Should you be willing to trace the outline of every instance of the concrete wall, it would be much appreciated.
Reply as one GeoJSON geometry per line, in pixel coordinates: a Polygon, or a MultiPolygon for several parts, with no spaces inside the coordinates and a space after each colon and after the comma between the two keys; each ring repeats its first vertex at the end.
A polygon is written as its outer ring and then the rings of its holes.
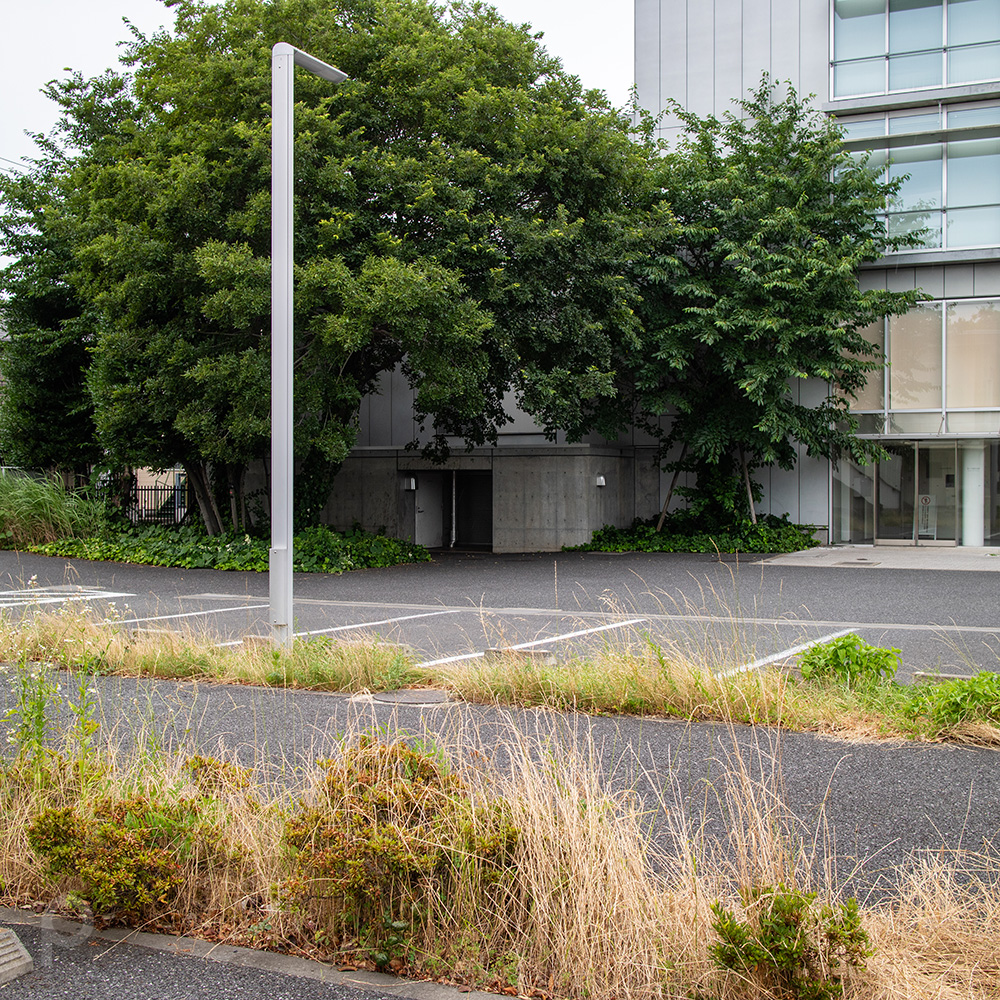
{"type": "MultiPolygon", "coordinates": [[[[626,526],[636,517],[636,462],[628,449],[552,445],[545,449],[511,447],[479,450],[469,454],[455,456],[442,466],[431,463],[410,452],[388,449],[356,449],[337,477],[321,520],[339,529],[346,529],[355,521],[372,530],[383,528],[396,537],[413,538],[415,531],[415,511],[422,472],[491,471],[493,476],[493,550],[497,552],[551,551],[589,540],[593,531],[607,523],[626,526]],[[407,489],[409,479],[417,479],[418,492],[407,489]],[[603,476],[606,486],[597,486],[597,476],[603,476]]],[[[644,480],[649,500],[649,473],[644,480]]]]}

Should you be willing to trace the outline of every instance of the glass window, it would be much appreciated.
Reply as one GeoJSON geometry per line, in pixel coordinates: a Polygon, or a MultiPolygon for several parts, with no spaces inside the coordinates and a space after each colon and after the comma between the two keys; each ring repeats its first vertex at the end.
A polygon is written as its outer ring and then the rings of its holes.
{"type": "Polygon", "coordinates": [[[883,0],[834,0],[834,57],[836,61],[884,55],[885,51],[885,9],[883,0]]]}
{"type": "Polygon", "coordinates": [[[893,91],[937,87],[941,85],[943,66],[941,50],[932,52],[908,55],[893,56],[889,58],[889,89],[893,91]]]}
{"type": "Polygon", "coordinates": [[[915,133],[940,130],[942,116],[940,111],[915,115],[900,115],[890,116],[888,124],[888,131],[890,135],[915,133]]]}
{"type": "Polygon", "coordinates": [[[1000,243],[1000,206],[979,207],[949,210],[947,220],[947,240],[949,248],[985,246],[991,246],[1000,243]]]}
{"type": "Polygon", "coordinates": [[[853,62],[839,63],[834,68],[834,96],[838,97],[885,92],[885,59],[879,58],[853,62]]]}
{"type": "Polygon", "coordinates": [[[949,0],[947,13],[949,46],[981,43],[987,41],[1000,41],[1000,0],[949,0]]]}
{"type": "Polygon", "coordinates": [[[952,129],[977,127],[1000,124],[1000,107],[995,105],[957,110],[948,110],[948,127],[952,129]]]}
{"type": "Polygon", "coordinates": [[[889,321],[889,410],[904,410],[941,408],[942,402],[941,303],[921,304],[904,315],[891,317],[889,321]]]}
{"type": "Polygon", "coordinates": [[[947,307],[946,320],[947,352],[947,407],[954,408],[1000,407],[1000,311],[993,302],[950,302],[947,307]]]}
{"type": "Polygon", "coordinates": [[[1000,138],[948,143],[948,162],[949,206],[964,206],[1000,204],[1000,138]]]}
{"type": "Polygon", "coordinates": [[[943,44],[942,0],[889,0],[889,53],[905,53],[935,48],[940,50],[943,44]]]}
{"type": "MultiPolygon", "coordinates": [[[[850,406],[855,410],[882,410],[884,394],[884,368],[869,374],[867,385],[858,391],[857,398],[850,406]]],[[[879,320],[859,331],[867,340],[880,348],[884,355],[884,321],[879,320]]]]}
{"type": "Polygon", "coordinates": [[[1000,44],[989,44],[955,48],[950,48],[948,54],[948,84],[954,84],[983,80],[992,80],[1000,78],[1000,44]]]}
{"type": "Polygon", "coordinates": [[[838,122],[843,130],[845,141],[849,141],[867,138],[875,138],[884,136],[886,132],[884,118],[880,115],[878,118],[855,121],[838,120],[838,122]]]}
{"type": "Polygon", "coordinates": [[[915,211],[942,207],[942,144],[931,144],[896,149],[892,151],[892,160],[889,167],[889,179],[905,178],[891,206],[894,210],[915,211]]]}

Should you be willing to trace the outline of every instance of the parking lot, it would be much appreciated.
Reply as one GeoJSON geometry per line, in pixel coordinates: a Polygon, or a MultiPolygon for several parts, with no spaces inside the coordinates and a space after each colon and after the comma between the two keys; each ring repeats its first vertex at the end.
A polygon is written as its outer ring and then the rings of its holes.
{"type": "MultiPolygon", "coordinates": [[[[906,553],[909,563],[896,564],[870,550],[825,550],[776,558],[719,559],[700,555],[563,553],[511,556],[446,552],[431,563],[331,576],[300,574],[295,579],[295,635],[304,637],[376,635],[405,645],[425,664],[477,658],[490,648],[547,650],[560,657],[602,645],[656,644],[685,652],[717,669],[731,669],[790,659],[801,645],[855,630],[870,642],[903,650],[902,681],[918,669],[962,673],[999,667],[996,563],[958,550],[906,553]]],[[[220,643],[239,644],[248,636],[269,635],[267,574],[170,569],[77,561],[5,552],[0,555],[0,610],[15,616],[63,607],[86,608],[88,613],[128,629],[184,629],[220,643]]]]}

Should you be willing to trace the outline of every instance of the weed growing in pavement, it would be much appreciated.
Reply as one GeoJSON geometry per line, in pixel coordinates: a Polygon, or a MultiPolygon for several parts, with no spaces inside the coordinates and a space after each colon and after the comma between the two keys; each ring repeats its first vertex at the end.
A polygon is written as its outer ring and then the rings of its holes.
{"type": "Polygon", "coordinates": [[[827,679],[842,683],[851,689],[891,681],[895,676],[900,664],[900,650],[875,646],[867,643],[856,634],[850,633],[842,636],[811,646],[798,657],[798,669],[804,680],[827,679]]]}

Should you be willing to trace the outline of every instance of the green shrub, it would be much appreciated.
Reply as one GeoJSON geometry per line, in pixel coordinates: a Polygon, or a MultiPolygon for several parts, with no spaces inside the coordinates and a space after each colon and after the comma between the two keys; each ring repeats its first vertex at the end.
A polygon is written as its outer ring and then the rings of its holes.
{"type": "MultiPolygon", "coordinates": [[[[102,537],[67,538],[30,548],[45,555],[174,567],[263,572],[268,570],[269,545],[267,540],[242,533],[230,533],[210,537],[197,525],[175,527],[151,526],[108,533],[102,537]]],[[[294,540],[294,570],[301,572],[338,573],[353,569],[390,566],[408,562],[428,561],[431,557],[424,547],[356,528],[341,534],[321,525],[304,529],[294,540]]]]}
{"type": "Polygon", "coordinates": [[[870,645],[854,633],[811,646],[799,656],[798,665],[803,680],[828,679],[843,683],[851,689],[892,680],[899,666],[900,650],[870,645]]]}
{"type": "Polygon", "coordinates": [[[812,536],[812,526],[794,524],[785,517],[763,516],[755,524],[747,518],[716,527],[706,525],[682,511],[668,517],[661,532],[655,530],[656,519],[637,520],[627,529],[607,525],[595,531],[590,542],[572,547],[567,550],[613,552],[636,551],[659,552],[741,552],[764,553],[791,552],[812,547],[818,544],[812,536]]]}
{"type": "Polygon", "coordinates": [[[90,531],[101,521],[102,507],[79,492],[67,491],[57,477],[38,479],[22,473],[0,474],[0,546],[21,549],[90,531]]]}
{"type": "Polygon", "coordinates": [[[83,818],[71,808],[46,809],[32,820],[27,833],[29,845],[46,863],[46,874],[51,878],[72,877],[83,883],[79,895],[87,900],[96,915],[114,913],[130,923],[142,920],[154,913],[168,911],[183,882],[180,865],[163,841],[177,848],[173,819],[161,809],[149,806],[145,822],[127,808],[114,810],[114,815],[83,818]]]}
{"type": "Polygon", "coordinates": [[[990,672],[982,672],[969,679],[957,679],[916,686],[911,690],[906,708],[909,715],[915,718],[925,718],[936,730],[945,729],[966,723],[979,721],[1000,724],[1000,675],[990,672]]]}
{"type": "Polygon", "coordinates": [[[442,918],[457,894],[478,896],[484,914],[504,911],[491,893],[504,884],[514,866],[518,834],[500,801],[480,801],[437,753],[402,742],[383,743],[364,737],[343,749],[340,759],[324,762],[325,774],[318,796],[301,802],[285,824],[284,841],[294,858],[292,874],[280,888],[285,901],[304,910],[329,941],[368,946],[378,965],[404,949],[406,934],[417,934],[421,924],[442,918]]]}
{"type": "Polygon", "coordinates": [[[816,895],[780,885],[755,887],[743,894],[747,917],[743,920],[717,902],[711,906],[714,918],[711,926],[720,939],[709,948],[713,961],[721,968],[738,972],[749,996],[763,995],[810,1000],[831,1000],[843,994],[841,967],[863,968],[865,959],[870,955],[868,935],[861,926],[857,900],[853,898],[835,906],[815,905],[816,895]]]}

